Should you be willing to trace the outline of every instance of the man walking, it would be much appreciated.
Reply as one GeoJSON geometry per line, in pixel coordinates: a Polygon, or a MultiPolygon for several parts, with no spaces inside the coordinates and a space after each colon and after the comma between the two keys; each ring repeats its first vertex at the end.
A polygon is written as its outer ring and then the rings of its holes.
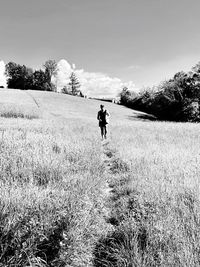
{"type": "Polygon", "coordinates": [[[104,105],[100,105],[100,110],[97,115],[97,119],[99,120],[99,126],[101,130],[101,134],[102,140],[107,138],[107,125],[109,121],[108,122],[108,117],[110,117],[110,115],[108,111],[106,109],[105,111],[104,105]]]}

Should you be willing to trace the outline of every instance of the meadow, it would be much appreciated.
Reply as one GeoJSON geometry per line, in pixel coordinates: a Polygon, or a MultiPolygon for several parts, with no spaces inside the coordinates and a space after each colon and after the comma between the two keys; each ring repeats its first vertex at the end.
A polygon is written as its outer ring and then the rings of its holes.
{"type": "Polygon", "coordinates": [[[102,266],[200,266],[199,254],[200,248],[199,178],[200,168],[199,138],[200,128],[199,124],[158,122],[141,119],[141,113],[110,103],[104,103],[111,114],[108,140],[101,142],[96,116],[101,102],[48,92],[9,90],[1,90],[0,95],[1,108],[0,113],[0,179],[1,187],[0,196],[1,208],[0,241],[0,266],[102,266]]]}
{"type": "Polygon", "coordinates": [[[108,259],[113,262],[113,266],[200,266],[199,258],[200,246],[200,234],[199,230],[200,220],[199,192],[200,154],[199,150],[200,132],[199,124],[181,123],[155,122],[146,122],[136,121],[131,125],[128,123],[122,127],[117,125],[113,129],[111,149],[117,148],[117,157],[113,158],[113,163],[117,168],[111,168],[110,183],[113,189],[113,193],[110,199],[110,204],[111,214],[110,218],[111,222],[115,227],[114,235],[111,236],[116,241],[111,252],[108,248],[108,259]],[[116,163],[116,159],[123,162],[120,173],[116,170],[120,165],[116,163]]]}

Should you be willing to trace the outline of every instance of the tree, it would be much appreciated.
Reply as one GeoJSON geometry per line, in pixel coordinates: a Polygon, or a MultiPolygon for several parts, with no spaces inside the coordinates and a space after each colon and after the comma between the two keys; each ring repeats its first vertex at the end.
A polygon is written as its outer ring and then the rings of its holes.
{"type": "Polygon", "coordinates": [[[200,62],[198,62],[193,68],[192,66],[192,71],[196,73],[200,74],[200,62]]]}
{"type": "Polygon", "coordinates": [[[48,86],[47,85],[47,90],[50,91],[54,91],[55,89],[55,88],[51,81],[52,77],[56,75],[57,73],[57,64],[55,60],[47,60],[44,64],[45,70],[46,82],[48,86]]]}
{"type": "Polygon", "coordinates": [[[32,89],[33,81],[33,70],[30,68],[28,68],[24,65],[22,65],[22,66],[13,62],[8,62],[10,63],[6,64],[6,69],[5,73],[8,78],[8,88],[12,88],[17,89],[15,88],[22,89],[32,89]]]}
{"type": "Polygon", "coordinates": [[[76,95],[81,92],[80,91],[80,90],[77,89],[80,88],[81,85],[75,73],[76,72],[72,72],[69,78],[70,79],[69,86],[70,90],[72,95],[76,95]]]}
{"type": "Polygon", "coordinates": [[[33,69],[25,66],[23,64],[23,69],[24,85],[24,89],[33,89],[33,69]]]}
{"type": "Polygon", "coordinates": [[[38,90],[45,90],[46,88],[45,89],[46,83],[46,76],[44,71],[42,70],[36,70],[33,74],[33,89],[38,90]]]}
{"type": "Polygon", "coordinates": [[[120,102],[124,105],[130,106],[130,105],[132,101],[136,96],[136,94],[135,93],[130,91],[126,86],[124,86],[120,94],[120,102]]]}
{"type": "Polygon", "coordinates": [[[8,62],[10,63],[7,63],[5,68],[5,70],[6,68],[5,73],[8,78],[7,80],[8,86],[8,88],[21,88],[19,87],[18,87],[20,75],[20,72],[19,65],[13,62],[8,62]]]}

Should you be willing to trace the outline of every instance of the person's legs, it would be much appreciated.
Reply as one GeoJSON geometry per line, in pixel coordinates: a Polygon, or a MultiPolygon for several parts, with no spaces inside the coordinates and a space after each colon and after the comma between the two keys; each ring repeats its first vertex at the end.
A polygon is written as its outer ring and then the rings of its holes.
{"type": "Polygon", "coordinates": [[[106,140],[107,137],[107,128],[105,124],[104,131],[104,136],[106,140]]]}
{"type": "Polygon", "coordinates": [[[101,136],[103,140],[104,134],[104,127],[102,126],[100,127],[101,131],[101,136]]]}
{"type": "Polygon", "coordinates": [[[107,137],[107,130],[106,125],[100,125],[101,133],[101,135],[102,139],[106,139],[107,137]]]}
{"type": "Polygon", "coordinates": [[[107,136],[106,137],[107,133],[107,129],[105,124],[102,128],[103,128],[103,136],[105,140],[107,136]]]}

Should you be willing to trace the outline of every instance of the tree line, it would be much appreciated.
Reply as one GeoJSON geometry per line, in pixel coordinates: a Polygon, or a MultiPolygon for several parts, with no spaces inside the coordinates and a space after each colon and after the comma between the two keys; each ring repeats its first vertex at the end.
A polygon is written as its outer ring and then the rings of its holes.
{"type": "MultiPolygon", "coordinates": [[[[21,65],[14,62],[10,62],[6,64],[5,73],[7,77],[7,84],[8,88],[19,89],[28,90],[26,89],[33,90],[56,91],[57,91],[56,85],[52,83],[52,76],[56,77],[58,71],[57,64],[55,60],[48,60],[43,65],[44,69],[34,70],[24,65],[21,65]]],[[[79,89],[81,85],[74,71],[72,71],[69,78],[69,82],[60,92],[67,94],[83,96],[82,92],[79,89]]]]}
{"type": "Polygon", "coordinates": [[[195,122],[200,121],[200,62],[193,67],[192,67],[191,71],[187,72],[182,71],[175,74],[173,78],[162,82],[157,86],[145,88],[140,92],[136,94],[137,93],[132,92],[127,88],[123,89],[120,95],[121,100],[121,104],[122,104],[131,108],[151,114],[155,116],[160,120],[181,121],[190,121],[195,122]]]}

